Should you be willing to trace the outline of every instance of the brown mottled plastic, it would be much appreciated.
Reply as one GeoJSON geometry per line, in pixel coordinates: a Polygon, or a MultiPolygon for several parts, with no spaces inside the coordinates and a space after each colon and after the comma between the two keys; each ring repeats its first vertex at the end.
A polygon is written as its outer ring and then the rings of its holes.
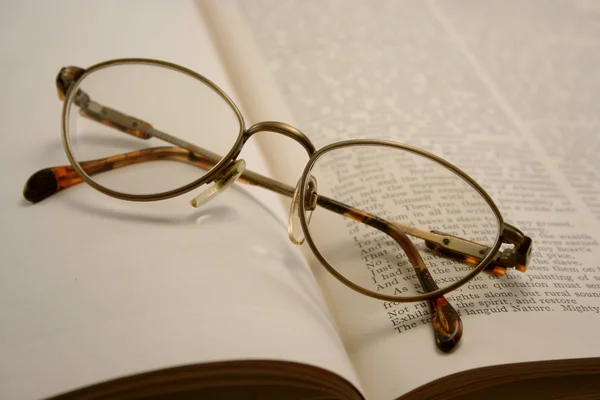
{"type": "MultiPolygon", "coordinates": [[[[317,204],[331,211],[341,214],[358,222],[364,223],[389,235],[401,246],[408,258],[424,291],[431,292],[439,289],[417,249],[407,235],[394,225],[378,217],[323,196],[318,196],[317,204]]],[[[442,295],[428,300],[428,304],[430,309],[436,345],[442,352],[449,352],[455,348],[462,335],[462,321],[458,313],[442,295]]]]}
{"type": "Polygon", "coordinates": [[[449,352],[456,348],[462,336],[463,326],[462,321],[458,313],[443,295],[435,298],[427,300],[431,312],[433,328],[436,345],[441,352],[449,352]]]}
{"type": "MultiPolygon", "coordinates": [[[[95,160],[80,162],[81,166],[86,173],[91,176],[96,174],[139,163],[162,160],[183,162],[207,170],[214,166],[214,162],[179,147],[164,146],[140,150],[95,160]]],[[[71,166],[59,166],[41,170],[33,174],[26,183],[23,193],[24,197],[35,204],[57,192],[82,182],[82,179],[71,166]]]]}

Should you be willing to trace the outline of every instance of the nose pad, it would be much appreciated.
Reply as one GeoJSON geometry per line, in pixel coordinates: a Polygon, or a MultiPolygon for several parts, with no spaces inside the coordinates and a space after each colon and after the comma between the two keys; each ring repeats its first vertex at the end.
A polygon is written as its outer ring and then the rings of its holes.
{"type": "MultiPolygon", "coordinates": [[[[299,209],[300,187],[300,181],[299,181],[293,195],[288,221],[288,236],[291,242],[297,245],[304,244],[305,238],[300,221],[299,209]]],[[[311,220],[314,209],[313,199],[313,195],[316,196],[317,188],[317,182],[315,177],[311,176],[307,188],[308,196],[305,196],[309,203],[304,208],[309,210],[306,214],[307,225],[309,225],[311,220]]]]}
{"type": "Polygon", "coordinates": [[[230,166],[221,176],[214,181],[208,184],[208,186],[200,193],[189,202],[192,206],[197,208],[208,202],[220,193],[226,189],[240,177],[245,170],[246,164],[244,160],[238,160],[230,166]]]}

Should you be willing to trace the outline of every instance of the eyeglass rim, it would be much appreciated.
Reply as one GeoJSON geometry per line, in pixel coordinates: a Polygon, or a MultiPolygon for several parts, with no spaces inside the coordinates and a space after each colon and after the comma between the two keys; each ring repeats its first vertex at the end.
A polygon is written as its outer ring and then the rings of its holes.
{"type": "Polygon", "coordinates": [[[426,300],[441,296],[462,286],[471,280],[490,264],[503,242],[503,237],[505,226],[501,213],[489,194],[472,178],[458,167],[438,156],[427,151],[412,146],[385,140],[359,139],[351,139],[332,143],[317,150],[310,158],[302,174],[299,186],[300,190],[298,208],[300,223],[307,242],[311,250],[323,267],[344,285],[362,294],[379,300],[397,302],[413,302],[426,300]],[[312,169],[319,158],[330,151],[345,147],[358,146],[358,145],[377,146],[383,146],[395,148],[423,156],[450,170],[463,179],[481,195],[492,210],[498,221],[498,233],[494,243],[487,255],[472,271],[459,281],[438,290],[415,296],[397,296],[378,293],[363,287],[351,281],[334,268],[321,253],[312,238],[305,215],[306,207],[306,187],[312,169]]]}
{"type": "Polygon", "coordinates": [[[93,65],[85,70],[70,86],[65,96],[62,109],[61,129],[63,146],[70,164],[85,183],[104,194],[118,199],[132,201],[157,201],[179,196],[197,188],[203,184],[210,182],[222,172],[230,162],[236,158],[241,151],[245,140],[244,134],[246,130],[244,119],[239,109],[233,101],[221,88],[208,78],[194,71],[179,65],[165,61],[145,58],[121,58],[101,62],[93,65]],[[211,89],[223,99],[233,110],[238,120],[240,128],[237,138],[230,151],[216,164],[208,171],[198,179],[178,188],[163,192],[148,194],[135,194],[119,192],[108,188],[100,184],[87,174],[77,161],[74,156],[70,141],[68,123],[72,104],[79,85],[87,76],[99,70],[109,67],[121,65],[136,65],[134,64],[150,65],[175,70],[200,81],[211,89]]]}

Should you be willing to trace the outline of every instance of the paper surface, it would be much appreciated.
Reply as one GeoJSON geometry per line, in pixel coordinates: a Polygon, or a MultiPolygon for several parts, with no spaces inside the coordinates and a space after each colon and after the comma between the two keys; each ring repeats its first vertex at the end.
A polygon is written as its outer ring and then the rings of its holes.
{"type": "MultiPolygon", "coordinates": [[[[542,359],[599,356],[594,333],[599,327],[597,278],[598,239],[597,196],[598,171],[596,158],[598,119],[592,105],[598,103],[597,76],[598,8],[589,2],[564,3],[474,2],[380,2],[376,8],[359,2],[280,3],[268,2],[239,4],[297,126],[319,147],[340,139],[370,138],[393,140],[424,148],[449,159],[477,180],[495,199],[505,219],[534,238],[534,260],[524,276],[512,270],[507,278],[495,280],[482,274],[487,287],[458,290],[457,295],[472,293],[481,296],[476,302],[459,301],[466,330],[460,347],[450,356],[437,354],[428,324],[406,331],[400,330],[402,305],[386,307],[385,303],[363,297],[337,282],[315,262],[315,272],[337,318],[348,349],[369,398],[394,398],[433,379],[461,370],[490,364],[542,359]],[[516,302],[516,296],[504,305],[508,312],[497,312],[503,304],[484,302],[490,293],[507,293],[536,301],[532,309],[516,302]],[[575,301],[572,307],[548,302],[561,297],[575,301]]],[[[417,314],[417,305],[409,305],[411,315],[417,314]]]]}
{"type": "MultiPolygon", "coordinates": [[[[241,359],[279,359],[317,365],[337,371],[348,369],[348,361],[307,266],[287,239],[279,200],[266,196],[260,202],[241,188],[233,188],[196,211],[188,203],[195,193],[158,203],[133,203],[110,198],[82,183],[32,206],[22,198],[21,191],[28,176],[40,168],[68,164],[60,140],[61,102],[57,99],[54,79],[60,67],[67,65],[87,66],[114,57],[146,57],[170,60],[207,75],[235,97],[195,4],[188,1],[168,6],[161,2],[104,2],[96,5],[74,2],[2,4],[0,14],[4,55],[0,63],[6,96],[2,97],[1,143],[5,153],[2,162],[4,188],[1,192],[2,262],[0,269],[0,398],[42,398],[98,382],[140,372],[193,363],[241,359]]],[[[250,143],[241,155],[252,169],[261,171],[258,152],[250,143]]]]}

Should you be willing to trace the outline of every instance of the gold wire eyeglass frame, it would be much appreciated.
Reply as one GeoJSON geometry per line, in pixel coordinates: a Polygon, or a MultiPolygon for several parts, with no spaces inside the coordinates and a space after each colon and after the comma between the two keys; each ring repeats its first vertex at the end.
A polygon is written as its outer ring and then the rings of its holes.
{"type": "Polygon", "coordinates": [[[297,213],[304,237],[313,253],[327,271],[345,285],[360,293],[383,301],[400,302],[427,301],[430,308],[436,344],[441,351],[448,352],[456,346],[462,334],[462,323],[459,315],[445,298],[445,294],[463,285],[485,269],[491,269],[495,274],[503,275],[506,269],[514,267],[524,273],[531,255],[531,239],[513,226],[505,223],[498,208],[482,187],[463,171],[447,161],[431,153],[408,145],[382,140],[350,140],[333,143],[317,150],[305,134],[296,128],[283,122],[268,121],[257,123],[246,129],[240,110],[224,91],[206,77],[179,65],[153,59],[127,58],[101,62],[86,69],[70,66],[61,69],[56,80],[59,97],[64,101],[62,113],[62,140],[70,165],[42,169],[30,177],[24,189],[24,197],[33,202],[38,202],[63,189],[82,182],[111,197],[131,201],[156,201],[178,196],[205,185],[212,185],[191,202],[195,207],[205,203],[237,179],[244,183],[259,186],[293,199],[288,234],[293,243],[300,244],[304,241],[294,238],[292,215],[297,213]],[[331,151],[350,146],[384,146],[410,152],[431,160],[455,173],[479,193],[496,216],[498,223],[498,237],[490,247],[439,232],[430,232],[384,219],[318,194],[316,180],[310,173],[315,164],[321,156],[331,151]],[[154,128],[151,124],[94,101],[77,87],[87,76],[101,69],[123,64],[144,64],[172,69],[200,81],[221,97],[233,110],[238,120],[240,128],[237,139],[229,152],[224,157],[154,128]],[[389,235],[405,252],[425,293],[415,296],[396,296],[371,291],[351,281],[337,271],[320,252],[310,233],[308,216],[318,206],[367,225],[389,235]],[[176,189],[154,194],[128,194],[106,188],[92,179],[91,175],[137,163],[163,159],[186,162],[208,170],[201,178],[176,189]],[[249,138],[259,132],[270,132],[284,135],[294,140],[304,148],[309,158],[296,188],[245,169],[244,161],[236,159],[249,138]],[[78,162],[74,157],[70,140],[68,123],[72,104],[79,106],[81,115],[141,139],[160,138],[176,147],[155,147],[97,160],[78,162]],[[442,288],[438,287],[409,236],[423,239],[429,248],[441,254],[477,262],[472,271],[461,280],[442,288]],[[501,244],[510,244],[512,248],[500,251],[501,244]]]}

